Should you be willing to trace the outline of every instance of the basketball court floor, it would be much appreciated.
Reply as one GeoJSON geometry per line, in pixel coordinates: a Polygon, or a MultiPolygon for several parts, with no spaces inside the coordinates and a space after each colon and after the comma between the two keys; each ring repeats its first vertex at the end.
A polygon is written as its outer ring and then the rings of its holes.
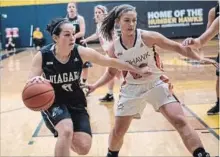
{"type": "MultiPolygon", "coordinates": [[[[31,64],[32,57],[35,53],[33,49],[29,49],[23,52],[13,55],[1,61],[0,77],[1,81],[1,96],[0,94],[1,106],[0,112],[1,120],[0,122],[1,126],[0,134],[1,142],[0,147],[1,156],[53,156],[56,139],[52,135],[47,129],[42,120],[40,113],[32,111],[24,107],[21,98],[21,92],[25,84],[31,64]]],[[[216,102],[215,85],[216,81],[215,68],[211,65],[202,65],[194,61],[188,60],[182,57],[177,54],[161,50],[161,57],[162,57],[166,73],[170,78],[174,86],[174,90],[177,96],[182,103],[182,107],[188,120],[192,126],[198,133],[207,151],[213,156],[219,156],[219,115],[209,116],[206,115],[207,110],[216,102]]],[[[154,157],[159,156],[173,156],[177,157],[182,156],[191,156],[183,144],[177,132],[160,113],[156,113],[149,103],[145,109],[142,119],[133,121],[125,138],[124,144],[120,152],[120,156],[150,156],[154,157]]],[[[115,87],[115,103],[99,103],[98,99],[106,94],[107,90],[107,86],[103,86],[87,97],[93,135],[93,141],[91,150],[87,156],[105,156],[108,148],[108,135],[114,123],[114,104],[117,103],[120,83],[117,79],[115,87]]],[[[203,50],[205,56],[216,57],[219,50],[218,41],[214,40],[209,42],[203,50]]],[[[95,64],[90,70],[88,82],[92,83],[98,79],[106,69],[95,64]]],[[[100,45],[89,45],[101,52],[100,45]]],[[[78,156],[74,153],[71,153],[71,156],[78,156]]]]}

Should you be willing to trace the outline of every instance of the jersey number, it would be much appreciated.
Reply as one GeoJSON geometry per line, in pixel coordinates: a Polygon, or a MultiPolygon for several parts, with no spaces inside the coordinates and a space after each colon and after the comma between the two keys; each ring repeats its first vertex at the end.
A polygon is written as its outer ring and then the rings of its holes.
{"type": "Polygon", "coordinates": [[[71,86],[73,85],[71,84],[63,84],[62,87],[65,91],[70,92],[72,92],[73,91],[71,86]]]}
{"type": "MultiPolygon", "coordinates": [[[[133,79],[139,79],[143,77],[139,74],[133,72],[129,72],[133,77],[133,79]]],[[[149,65],[145,63],[141,63],[143,64],[139,65],[139,68],[145,67],[149,65]]]]}

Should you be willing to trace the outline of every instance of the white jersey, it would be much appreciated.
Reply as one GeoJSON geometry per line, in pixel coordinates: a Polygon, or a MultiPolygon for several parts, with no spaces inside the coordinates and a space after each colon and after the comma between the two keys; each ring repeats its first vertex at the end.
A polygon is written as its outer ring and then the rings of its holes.
{"type": "Polygon", "coordinates": [[[99,38],[100,44],[104,51],[106,52],[109,48],[111,44],[111,42],[105,39],[101,33],[100,31],[101,25],[101,23],[99,23],[98,25],[97,23],[96,29],[96,33],[99,38]]]}
{"type": "Polygon", "coordinates": [[[132,48],[126,49],[123,45],[121,41],[121,37],[120,37],[114,41],[115,55],[118,59],[122,60],[136,66],[141,67],[147,66],[151,68],[153,73],[152,75],[143,77],[139,75],[132,72],[123,71],[123,75],[125,80],[125,83],[130,84],[142,84],[149,83],[158,79],[159,79],[163,72],[161,64],[159,57],[159,55],[150,48],[146,46],[142,40],[141,34],[141,30],[137,28],[136,34],[136,38],[134,46],[132,48]]]}

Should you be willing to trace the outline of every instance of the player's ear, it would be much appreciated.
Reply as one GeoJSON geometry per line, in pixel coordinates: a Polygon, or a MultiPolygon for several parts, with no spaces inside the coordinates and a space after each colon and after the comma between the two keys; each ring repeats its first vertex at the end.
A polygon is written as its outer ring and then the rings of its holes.
{"type": "Polygon", "coordinates": [[[57,37],[54,33],[52,36],[53,41],[56,42],[57,42],[58,38],[58,35],[57,37]]]}

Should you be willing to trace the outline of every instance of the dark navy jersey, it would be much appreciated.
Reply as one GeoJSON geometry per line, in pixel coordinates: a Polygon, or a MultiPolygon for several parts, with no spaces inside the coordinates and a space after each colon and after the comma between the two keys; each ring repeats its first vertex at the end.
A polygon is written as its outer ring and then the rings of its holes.
{"type": "Polygon", "coordinates": [[[51,83],[55,91],[55,103],[60,104],[70,104],[75,106],[76,107],[85,107],[86,105],[86,99],[84,94],[82,90],[79,85],[83,62],[78,52],[78,45],[76,44],[71,52],[69,60],[65,63],[61,63],[61,62],[57,60],[54,54],[55,48],[55,44],[51,44],[41,49],[42,55],[42,64],[43,74],[46,79],[50,80],[51,83]]]}
{"type": "Polygon", "coordinates": [[[219,3],[215,8],[215,17],[216,19],[219,15],[219,3]]]}
{"type": "MultiPolygon", "coordinates": [[[[68,20],[73,24],[75,32],[76,33],[80,32],[80,21],[78,16],[77,16],[73,18],[69,18],[67,17],[68,20]]],[[[80,40],[84,39],[83,38],[82,36],[81,38],[77,38],[76,41],[76,43],[81,45],[80,40]]]]}

